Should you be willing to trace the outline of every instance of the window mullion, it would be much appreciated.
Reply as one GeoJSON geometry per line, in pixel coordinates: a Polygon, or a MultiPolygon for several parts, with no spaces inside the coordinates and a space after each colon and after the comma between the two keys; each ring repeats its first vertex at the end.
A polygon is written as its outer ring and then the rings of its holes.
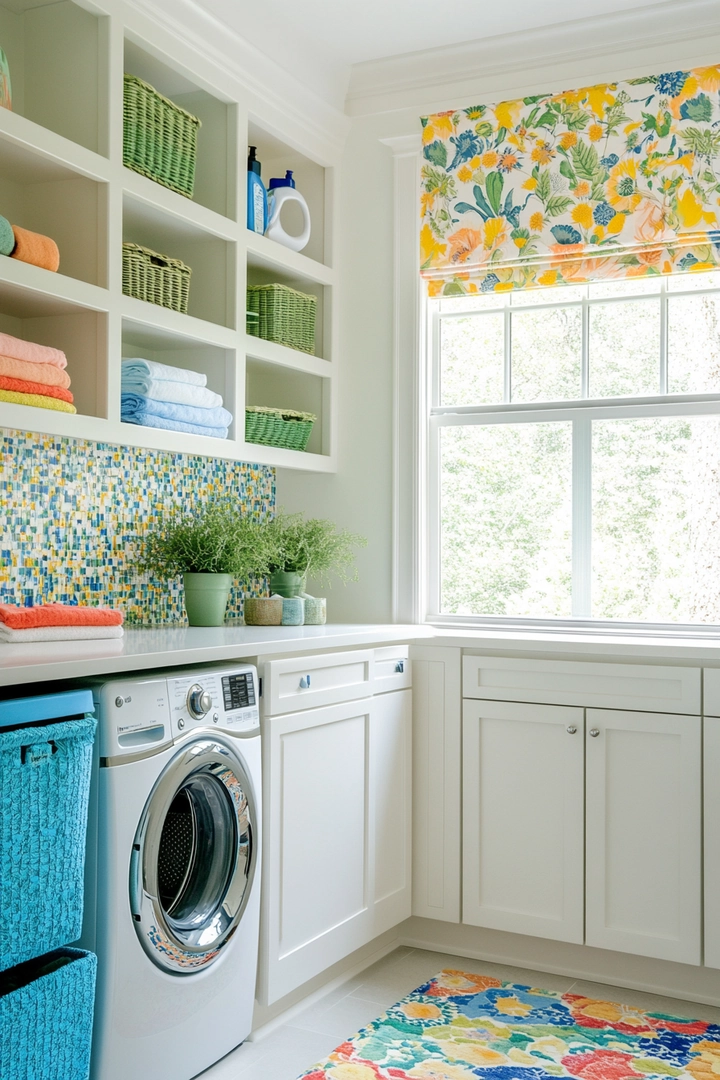
{"type": "Polygon", "coordinates": [[[510,403],[512,391],[512,380],[511,376],[512,370],[512,319],[510,307],[506,307],[504,314],[504,395],[503,400],[505,404],[510,403]]]}
{"type": "Polygon", "coordinates": [[[660,304],[660,351],[659,394],[668,394],[668,302],[667,279],[663,279],[661,283],[660,304]]]}
{"type": "Polygon", "coordinates": [[[587,287],[584,291],[582,306],[582,346],[581,369],[581,398],[585,399],[589,398],[589,319],[590,307],[588,297],[587,287]]]}
{"type": "Polygon", "coordinates": [[[592,422],[589,417],[579,417],[573,421],[572,450],[572,614],[574,618],[591,617],[591,556],[592,504],[592,422]]]}

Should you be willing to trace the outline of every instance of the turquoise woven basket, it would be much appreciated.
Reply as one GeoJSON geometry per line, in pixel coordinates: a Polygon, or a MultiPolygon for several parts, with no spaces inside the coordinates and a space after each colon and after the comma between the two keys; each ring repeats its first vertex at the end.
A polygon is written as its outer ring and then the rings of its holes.
{"type": "MultiPolygon", "coordinates": [[[[96,720],[90,714],[72,719],[0,729],[0,972],[79,938],[82,929],[84,870],[88,800],[96,720]]],[[[79,699],[80,693],[54,696],[79,699]]],[[[40,698],[18,703],[18,716],[24,705],[40,698]]]]}
{"type": "Polygon", "coordinates": [[[70,948],[64,948],[0,974],[0,1077],[4,1080],[87,1080],[89,1075],[97,961],[93,954],[70,948]]]}

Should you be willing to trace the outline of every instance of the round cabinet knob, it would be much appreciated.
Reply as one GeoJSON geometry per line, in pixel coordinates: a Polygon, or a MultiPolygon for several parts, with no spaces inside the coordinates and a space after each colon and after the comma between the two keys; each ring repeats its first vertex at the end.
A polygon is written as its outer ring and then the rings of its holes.
{"type": "Polygon", "coordinates": [[[196,719],[202,719],[209,712],[212,707],[212,697],[210,693],[202,688],[199,684],[194,684],[188,692],[187,701],[188,710],[191,716],[196,719]]]}
{"type": "Polygon", "coordinates": [[[594,738],[598,737],[600,733],[600,729],[596,728],[591,728],[589,732],[590,736],[594,738]]]}
{"type": "Polygon", "coordinates": [[[184,729],[185,723],[184,719],[183,718],[179,718],[178,723],[178,727],[180,730],[184,729]]]}
{"type": "Polygon", "coordinates": [[[576,734],[578,729],[575,725],[571,725],[566,728],[568,734],[572,735],[576,734]]]}

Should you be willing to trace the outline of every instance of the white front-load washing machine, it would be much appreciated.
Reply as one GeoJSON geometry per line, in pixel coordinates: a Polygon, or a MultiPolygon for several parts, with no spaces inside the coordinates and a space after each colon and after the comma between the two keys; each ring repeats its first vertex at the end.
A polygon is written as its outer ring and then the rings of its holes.
{"type": "Polygon", "coordinates": [[[99,955],[92,1068],[92,1080],[187,1080],[194,1077],[240,1044],[250,1032],[255,991],[259,925],[261,762],[257,677],[254,667],[237,665],[123,678],[93,686],[99,724],[96,831],[91,830],[88,854],[85,931],[81,942],[99,955]]]}

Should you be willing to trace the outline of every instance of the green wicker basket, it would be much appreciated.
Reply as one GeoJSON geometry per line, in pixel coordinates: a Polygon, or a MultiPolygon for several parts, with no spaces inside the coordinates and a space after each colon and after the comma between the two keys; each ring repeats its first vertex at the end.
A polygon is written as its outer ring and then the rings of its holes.
{"type": "Polygon", "coordinates": [[[308,442],[316,416],[305,412],[256,406],[246,406],[245,441],[249,442],[304,451],[308,442]]]}
{"type": "Polygon", "coordinates": [[[247,287],[247,309],[260,315],[257,336],[314,355],[315,347],[315,326],[317,298],[278,283],[247,287]]]}
{"type": "Polygon", "coordinates": [[[122,243],[123,259],[122,288],[125,295],[133,297],[187,314],[191,269],[180,260],[172,259],[136,244],[132,243],[122,243]]]}
{"type": "Polygon", "coordinates": [[[200,120],[157,92],[151,85],[132,75],[124,74],[123,129],[123,159],[124,165],[187,197],[192,197],[194,184],[198,130],[201,125],[200,120]]]}

